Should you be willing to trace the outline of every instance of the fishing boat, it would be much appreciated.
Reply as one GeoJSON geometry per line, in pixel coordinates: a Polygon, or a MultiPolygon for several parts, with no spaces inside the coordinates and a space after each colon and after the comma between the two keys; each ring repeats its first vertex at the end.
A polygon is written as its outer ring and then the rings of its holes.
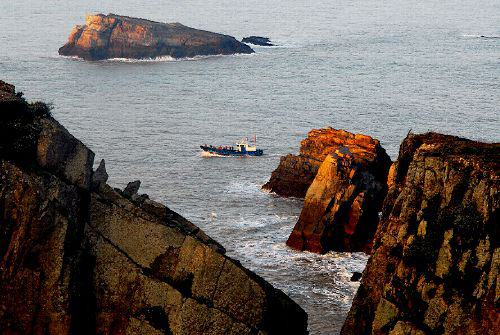
{"type": "Polygon", "coordinates": [[[235,146],[222,146],[202,145],[199,147],[203,150],[203,154],[206,156],[224,157],[229,156],[263,156],[263,149],[257,149],[256,136],[254,136],[254,144],[253,146],[248,143],[248,139],[244,138],[238,142],[237,141],[235,146]]]}

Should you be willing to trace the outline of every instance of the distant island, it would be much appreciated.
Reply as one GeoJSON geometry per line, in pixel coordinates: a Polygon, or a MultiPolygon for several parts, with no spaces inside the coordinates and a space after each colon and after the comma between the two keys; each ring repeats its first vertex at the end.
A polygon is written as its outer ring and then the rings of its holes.
{"type": "Polygon", "coordinates": [[[86,60],[99,60],[115,58],[145,59],[167,56],[179,58],[209,55],[249,54],[255,52],[247,45],[240,42],[231,36],[190,28],[179,23],[161,23],[139,18],[134,18],[112,14],[106,15],[98,14],[86,16],[86,25],[78,25],[74,27],[66,44],[59,49],[59,54],[66,56],[77,56],[86,60]]]}
{"type": "Polygon", "coordinates": [[[273,42],[272,44],[270,40],[270,39],[266,37],[256,36],[250,36],[242,39],[242,42],[262,46],[274,46],[273,42]]]}

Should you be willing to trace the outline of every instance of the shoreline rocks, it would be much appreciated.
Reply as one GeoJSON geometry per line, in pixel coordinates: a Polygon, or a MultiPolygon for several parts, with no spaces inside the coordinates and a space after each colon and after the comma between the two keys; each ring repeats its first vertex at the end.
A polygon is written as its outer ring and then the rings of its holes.
{"type": "Polygon", "coordinates": [[[304,198],[310,185],[311,185],[321,165],[322,161],[314,158],[298,155],[289,154],[280,158],[280,162],[277,168],[272,173],[270,180],[262,186],[262,189],[276,194],[280,196],[289,197],[304,198]]]}
{"type": "Polygon", "coordinates": [[[391,160],[377,140],[365,135],[355,134],[329,128],[331,129],[314,130],[310,132],[307,140],[303,141],[300,152],[314,153],[317,158],[322,158],[326,155],[312,183],[307,191],[302,212],[286,244],[295,249],[323,253],[333,250],[338,251],[363,251],[369,253],[371,249],[373,237],[377,228],[378,218],[387,189],[386,182],[391,160]]]}
{"type": "MultiPolygon", "coordinates": [[[[107,334],[111,333],[186,334],[307,334],[307,315],[295,302],[254,273],[246,269],[237,261],[225,256],[225,249],[192,223],[163,205],[146,198],[137,202],[106,184],[107,175],[103,161],[96,172],[92,171],[94,154],[48,114],[40,114],[21,98],[13,108],[8,97],[0,100],[1,118],[10,121],[0,123],[3,131],[11,124],[17,127],[0,140],[0,330],[10,334],[107,334]],[[6,149],[19,142],[25,144],[14,154],[6,149]]],[[[15,95],[15,90],[2,90],[0,96],[15,95]]],[[[136,182],[131,188],[134,196],[139,188],[136,182]]]]}
{"type": "Polygon", "coordinates": [[[106,15],[99,14],[86,16],[86,25],[78,25],[73,28],[66,44],[59,49],[59,55],[76,56],[88,60],[100,60],[114,58],[126,58],[137,59],[154,58],[165,56],[177,58],[212,55],[227,55],[241,53],[249,54],[254,52],[249,46],[236,40],[234,37],[191,28],[178,23],[162,23],[143,19],[111,14],[106,15]]]}
{"type": "Polygon", "coordinates": [[[272,43],[271,43],[270,39],[266,37],[256,36],[250,36],[242,39],[242,42],[245,43],[249,43],[254,45],[263,46],[276,46],[272,43]]]}
{"type": "Polygon", "coordinates": [[[418,135],[410,134],[401,144],[397,161],[392,165],[388,183],[390,187],[383,206],[382,217],[375,236],[373,252],[362,275],[361,283],[341,332],[342,335],[370,334],[496,334],[500,328],[500,320],[498,316],[500,259],[499,229],[500,187],[500,143],[481,143],[457,137],[432,133],[418,135]]]}

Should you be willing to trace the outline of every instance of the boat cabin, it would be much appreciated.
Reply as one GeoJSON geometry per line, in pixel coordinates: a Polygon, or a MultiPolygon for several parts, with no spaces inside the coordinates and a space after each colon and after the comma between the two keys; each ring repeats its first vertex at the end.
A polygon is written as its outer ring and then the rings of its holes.
{"type": "Polygon", "coordinates": [[[256,152],[257,150],[257,149],[256,145],[252,146],[249,144],[247,139],[245,138],[240,141],[236,143],[237,149],[237,151],[244,153],[245,152],[256,152]]]}

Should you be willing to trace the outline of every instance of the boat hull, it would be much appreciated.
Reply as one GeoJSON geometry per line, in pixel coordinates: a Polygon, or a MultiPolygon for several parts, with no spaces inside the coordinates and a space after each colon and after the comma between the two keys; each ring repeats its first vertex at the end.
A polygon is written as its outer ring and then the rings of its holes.
{"type": "Polygon", "coordinates": [[[263,150],[259,149],[255,151],[240,151],[232,149],[221,148],[210,146],[200,146],[200,147],[208,156],[221,157],[228,157],[232,156],[236,157],[249,156],[262,156],[263,154],[263,150]]]}

